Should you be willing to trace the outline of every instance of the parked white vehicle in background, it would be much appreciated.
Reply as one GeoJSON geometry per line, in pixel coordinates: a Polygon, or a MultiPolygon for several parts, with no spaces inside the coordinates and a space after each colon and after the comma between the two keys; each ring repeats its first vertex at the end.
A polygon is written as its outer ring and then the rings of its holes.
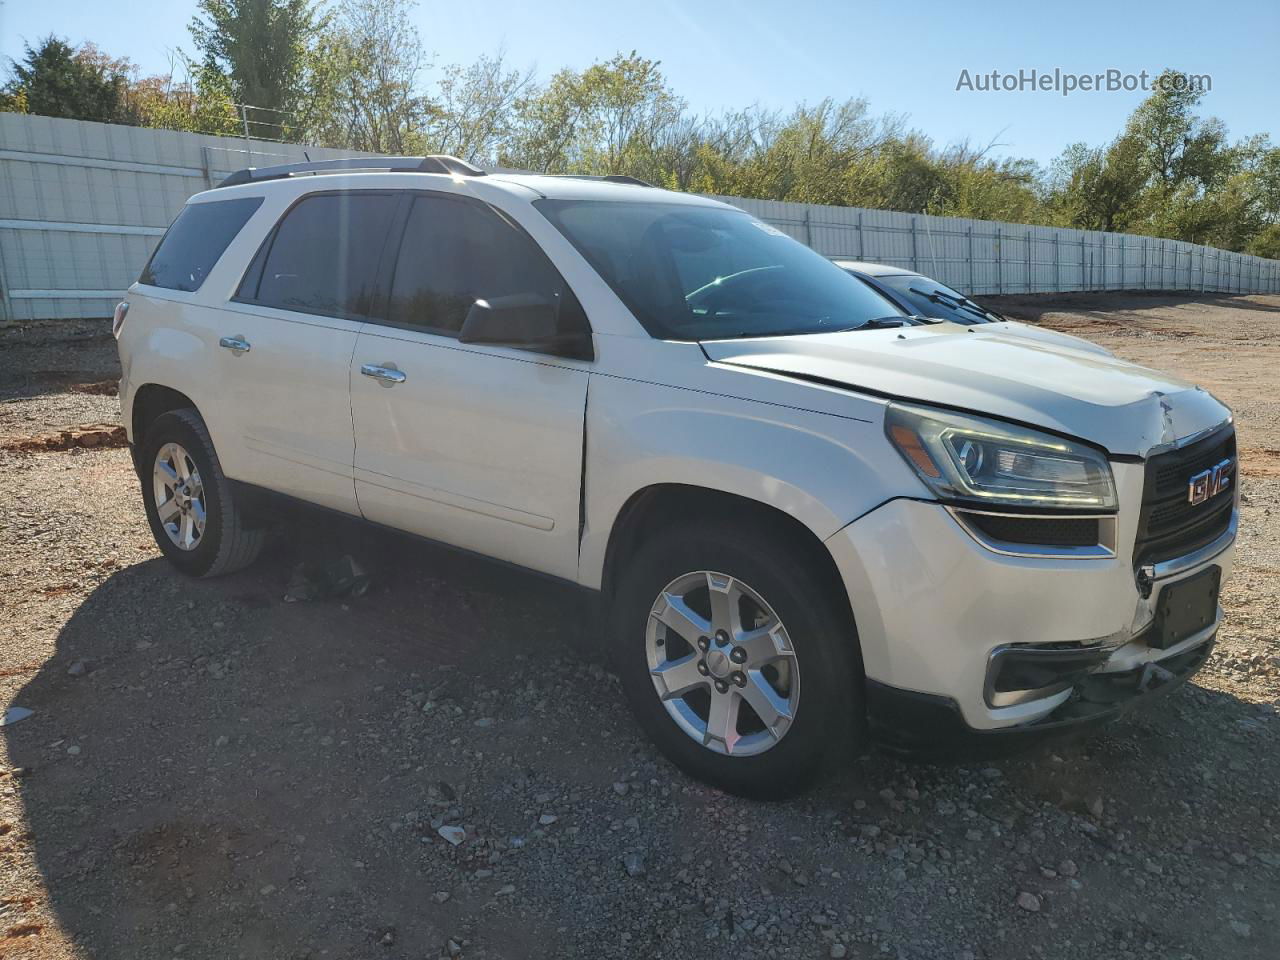
{"type": "Polygon", "coordinates": [[[948,321],[965,327],[995,323],[1001,332],[1018,334],[1032,340],[1112,356],[1110,351],[1083,338],[1009,319],[950,287],[914,271],[888,265],[841,259],[834,259],[835,264],[881,294],[903,313],[914,317],[920,322],[948,321]]]}
{"type": "Polygon", "coordinates": [[[826,763],[870,742],[934,754],[993,747],[1101,720],[1190,676],[1208,656],[1219,622],[1218,591],[1231,567],[1236,529],[1235,438],[1230,411],[1202,389],[1113,358],[981,326],[913,325],[881,295],[820,256],[730,205],[610,179],[485,174],[449,157],[328,162],[243,171],[187,203],[117,313],[123,411],[156,543],[179,569],[194,576],[227,573],[253,561],[283,495],[467,549],[600,591],[617,670],[640,725],[681,768],[718,786],[756,796],[799,791],[826,763]]]}

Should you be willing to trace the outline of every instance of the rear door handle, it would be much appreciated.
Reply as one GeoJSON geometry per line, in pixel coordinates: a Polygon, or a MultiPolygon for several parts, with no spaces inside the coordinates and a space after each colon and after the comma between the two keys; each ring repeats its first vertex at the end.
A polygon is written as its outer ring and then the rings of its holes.
{"type": "Polygon", "coordinates": [[[372,364],[364,364],[361,368],[361,374],[379,381],[382,385],[390,386],[404,382],[407,378],[405,373],[390,365],[372,364]]]}
{"type": "Polygon", "coordinates": [[[250,343],[242,337],[238,336],[224,336],[219,341],[219,346],[232,351],[237,355],[249,352],[251,348],[250,343]]]}

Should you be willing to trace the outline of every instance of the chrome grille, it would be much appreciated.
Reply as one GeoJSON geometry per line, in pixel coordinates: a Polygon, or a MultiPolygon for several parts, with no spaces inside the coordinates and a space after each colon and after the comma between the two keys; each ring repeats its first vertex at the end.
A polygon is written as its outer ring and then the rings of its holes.
{"type": "Polygon", "coordinates": [[[1236,437],[1233,425],[1229,424],[1214,433],[1185,447],[1154,456],[1147,461],[1144,491],[1134,555],[1135,566],[1157,563],[1185,555],[1217,539],[1229,527],[1234,505],[1234,486],[1238,481],[1238,469],[1231,472],[1231,485],[1219,495],[1199,504],[1192,504],[1187,496],[1191,477],[1225,460],[1236,464],[1236,437]]]}

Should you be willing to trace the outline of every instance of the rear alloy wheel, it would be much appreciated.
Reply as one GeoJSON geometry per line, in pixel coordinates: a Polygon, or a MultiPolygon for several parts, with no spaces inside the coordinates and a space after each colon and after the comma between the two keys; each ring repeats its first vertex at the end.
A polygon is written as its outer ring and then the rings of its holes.
{"type": "Polygon", "coordinates": [[[148,424],[141,439],[138,461],[145,508],[154,539],[165,557],[183,572],[198,577],[217,576],[243,568],[254,561],[265,543],[267,531],[248,525],[230,480],[224,475],[206,425],[195,409],[167,411],[148,424]]]}
{"type": "Polygon", "coordinates": [[[207,516],[204,490],[199,471],[185,448],[179,442],[165,443],[157,452],[153,472],[153,500],[158,519],[170,541],[181,550],[188,551],[196,549],[205,531],[207,516]]]}
{"type": "Polygon", "coordinates": [[[780,798],[801,792],[836,757],[848,756],[860,746],[863,683],[856,635],[843,593],[828,574],[818,550],[782,524],[726,525],[707,522],[651,538],[628,558],[615,591],[611,615],[615,660],[625,693],[639,723],[667,756],[687,773],[730,792],[761,798],[780,798]]]}

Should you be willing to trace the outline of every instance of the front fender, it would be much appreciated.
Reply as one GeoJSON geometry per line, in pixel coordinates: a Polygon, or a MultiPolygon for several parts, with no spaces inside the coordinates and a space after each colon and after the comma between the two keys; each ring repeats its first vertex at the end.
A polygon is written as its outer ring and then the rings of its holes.
{"type": "Polygon", "coordinates": [[[585,586],[600,588],[609,536],[624,506],[639,491],[658,484],[682,484],[737,495],[778,509],[797,519],[822,541],[853,520],[894,496],[928,496],[922,485],[888,443],[883,431],[883,402],[859,403],[857,418],[620,378],[593,377],[589,388],[584,486],[584,527],[580,550],[579,581],[585,586]]]}

